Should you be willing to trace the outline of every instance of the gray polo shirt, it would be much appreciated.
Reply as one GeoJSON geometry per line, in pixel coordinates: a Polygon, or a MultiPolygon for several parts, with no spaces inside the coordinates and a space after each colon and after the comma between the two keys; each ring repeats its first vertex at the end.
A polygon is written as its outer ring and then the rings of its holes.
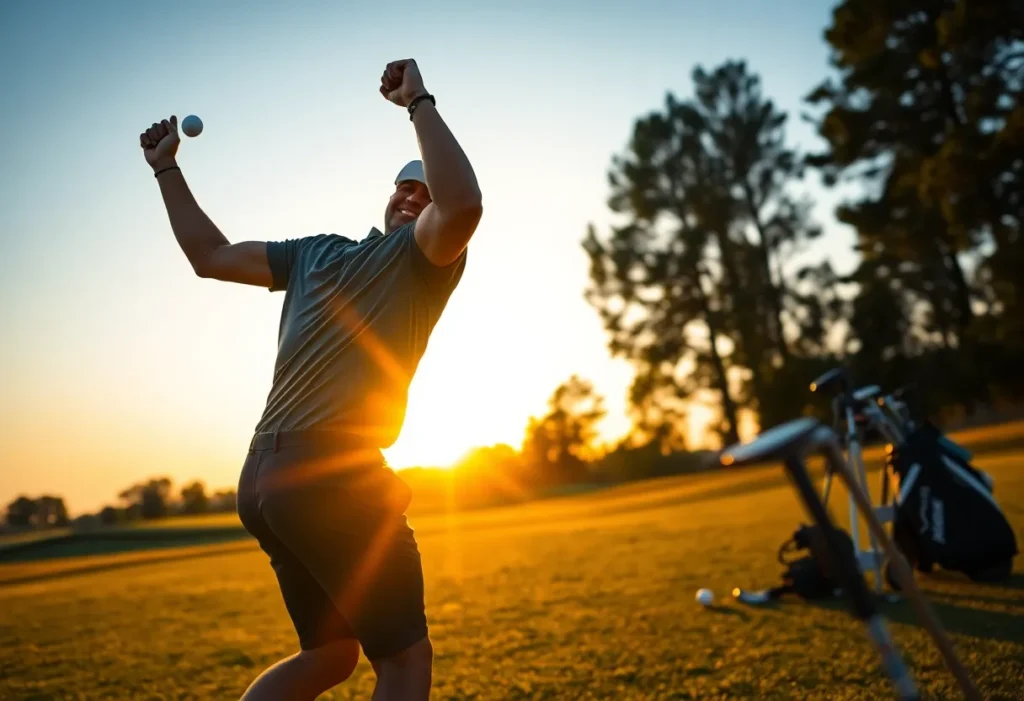
{"type": "Polygon", "coordinates": [[[450,266],[440,268],[429,261],[414,240],[414,222],[385,235],[375,228],[361,242],[331,233],[267,243],[267,255],[273,278],[271,291],[285,291],[279,331],[279,342],[272,387],[256,432],[313,429],[341,430],[371,437],[379,448],[387,448],[396,440],[404,421],[409,385],[434,327],[464,272],[466,253],[450,266]]]}

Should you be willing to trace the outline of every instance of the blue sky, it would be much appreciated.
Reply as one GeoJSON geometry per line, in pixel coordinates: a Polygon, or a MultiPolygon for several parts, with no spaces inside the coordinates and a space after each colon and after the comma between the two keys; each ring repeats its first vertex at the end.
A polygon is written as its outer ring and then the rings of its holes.
{"type": "MultiPolygon", "coordinates": [[[[332,231],[359,238],[380,221],[395,172],[419,151],[407,115],[378,94],[379,74],[390,60],[415,57],[444,117],[476,166],[486,207],[463,281],[439,324],[412,388],[407,428],[388,456],[395,465],[449,462],[470,445],[520,441],[528,414],[541,412],[553,387],[574,372],[594,380],[607,397],[610,433],[621,430],[629,368],[609,358],[598,318],[582,299],[587,263],[579,245],[588,221],[606,226],[606,172],[611,156],[625,145],[636,117],[661,106],[666,91],[689,96],[691,68],[743,57],[762,76],[765,92],[791,113],[789,138],[804,149],[817,146],[811,128],[799,119],[802,98],[829,72],[823,33],[833,6],[824,2],[755,2],[507,3],[487,8],[471,2],[395,3],[343,2],[154,4],[9,0],[0,6],[1,122],[4,126],[0,218],[7,274],[0,278],[6,343],[0,348],[3,375],[0,502],[22,492],[61,491],[75,508],[93,509],[139,478],[165,472],[179,481],[200,476],[213,486],[232,486],[269,388],[281,295],[194,278],[169,229],[158,189],[138,147],[138,132],[169,114],[202,116],[206,130],[183,144],[178,159],[197,199],[230,240],[268,240],[332,231]]],[[[850,234],[833,223],[834,196],[809,183],[828,233],[820,250],[846,260],[850,234]]]]}

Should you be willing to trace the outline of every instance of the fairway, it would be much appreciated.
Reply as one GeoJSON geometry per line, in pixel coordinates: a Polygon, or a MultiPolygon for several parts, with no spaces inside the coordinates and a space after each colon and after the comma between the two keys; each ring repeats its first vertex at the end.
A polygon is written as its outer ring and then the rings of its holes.
{"type": "MultiPolygon", "coordinates": [[[[791,599],[767,608],[754,608],[727,601],[733,586],[760,588],[778,582],[777,546],[806,518],[779,468],[760,468],[648,481],[581,495],[458,515],[421,516],[411,520],[421,542],[427,581],[427,607],[436,654],[435,699],[885,699],[893,697],[858,623],[837,604],[818,605],[791,599]],[[722,607],[705,611],[693,602],[697,587],[713,588],[722,607]]],[[[262,667],[297,649],[292,630],[264,555],[249,541],[70,559],[95,566],[90,571],[62,572],[60,560],[0,566],[0,699],[236,699],[262,667]]],[[[1000,585],[976,585],[953,575],[920,580],[986,699],[1024,699],[1024,563],[1018,558],[1013,579],[1000,585]]],[[[929,698],[960,699],[951,677],[907,603],[884,605],[896,640],[929,698]]],[[[997,496],[1024,543],[1024,457],[1016,452],[978,457],[977,464],[995,477],[997,496]]],[[[323,699],[369,699],[374,675],[363,659],[353,678],[323,699]]],[[[846,521],[846,495],[836,492],[831,503],[837,520],[846,521]]]]}

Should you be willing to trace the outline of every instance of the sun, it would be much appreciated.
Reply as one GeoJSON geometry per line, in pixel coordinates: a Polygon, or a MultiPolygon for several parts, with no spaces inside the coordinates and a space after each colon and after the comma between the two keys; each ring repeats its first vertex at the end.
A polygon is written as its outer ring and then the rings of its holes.
{"type": "Polygon", "coordinates": [[[430,391],[431,378],[427,373],[417,377],[410,389],[409,401],[403,427],[397,441],[383,452],[390,466],[397,470],[413,467],[432,467],[450,469],[471,449],[480,435],[462,414],[462,402],[454,392],[430,391]]]}
{"type": "MultiPolygon", "coordinates": [[[[413,467],[424,467],[452,469],[469,448],[463,445],[455,446],[430,434],[429,429],[421,424],[418,430],[403,430],[402,434],[393,446],[383,452],[390,466],[397,470],[413,467]]],[[[407,423],[408,428],[417,427],[415,423],[407,423]]]]}
{"type": "Polygon", "coordinates": [[[445,353],[444,343],[437,343],[423,360],[410,387],[405,420],[398,441],[383,452],[389,464],[396,470],[411,467],[454,467],[472,448],[502,443],[517,446],[521,443],[528,412],[521,401],[509,401],[510,392],[491,383],[473,381],[473,374],[461,365],[465,360],[457,353],[445,353]]]}

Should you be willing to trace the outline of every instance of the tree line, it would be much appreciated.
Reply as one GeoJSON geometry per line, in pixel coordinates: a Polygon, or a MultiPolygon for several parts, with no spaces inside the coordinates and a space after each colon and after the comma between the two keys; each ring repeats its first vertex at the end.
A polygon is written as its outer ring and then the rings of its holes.
{"type": "Polygon", "coordinates": [[[173,481],[167,477],[153,477],[128,487],[118,494],[116,503],[105,506],[93,514],[81,514],[72,521],[62,496],[46,495],[35,497],[21,495],[7,505],[4,521],[7,527],[13,530],[40,530],[65,527],[86,522],[107,525],[163,518],[177,515],[234,512],[236,502],[234,490],[222,489],[210,493],[202,480],[192,480],[175,491],[173,481]]]}

